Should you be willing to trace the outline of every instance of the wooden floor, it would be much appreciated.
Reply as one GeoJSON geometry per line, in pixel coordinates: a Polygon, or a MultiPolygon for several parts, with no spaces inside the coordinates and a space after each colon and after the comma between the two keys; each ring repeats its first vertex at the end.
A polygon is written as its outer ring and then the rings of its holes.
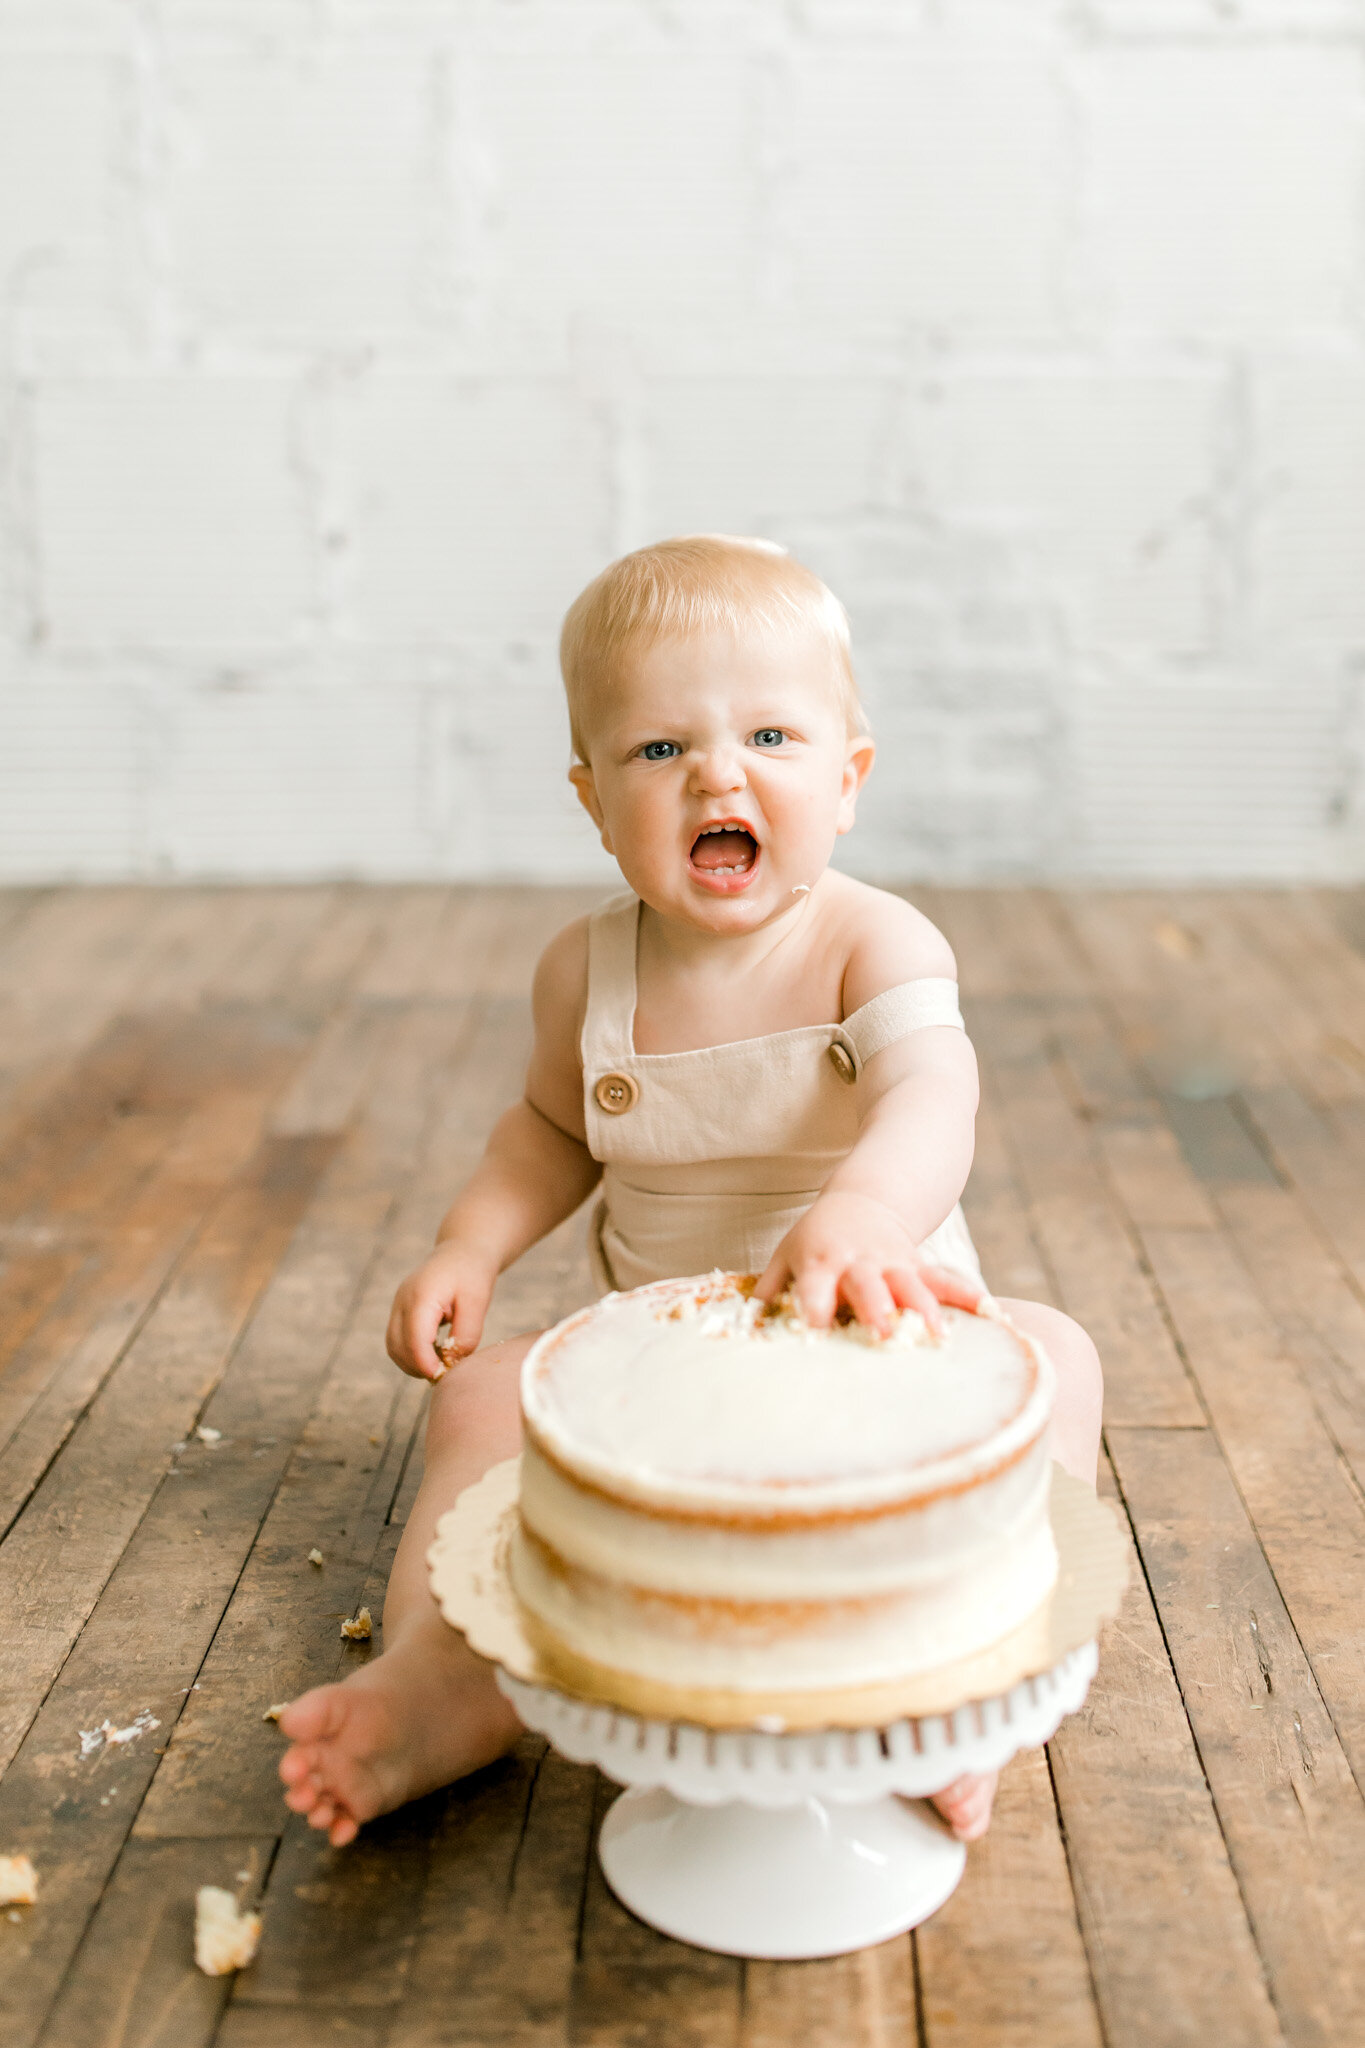
{"type": "MultiPolygon", "coordinates": [[[[512,1759],[329,1850],[281,1806],[266,1708],[369,1653],[339,1640],[339,1618],[380,1594],[414,1484],[421,1392],[383,1357],[384,1313],[524,1063],[528,970],[549,933],[585,900],[562,891],[343,888],[0,893],[0,1849],[33,1855],[41,1901],[0,1919],[0,2042],[49,2048],[432,2048],[449,2043],[608,2048],[1095,2048],[1365,2042],[1365,899],[1360,894],[915,892],[955,945],[987,1085],[967,1209],[993,1285],[1063,1304],[1100,1342],[1108,1381],[1104,1490],[1119,1502],[1141,1561],[1085,1711],[1007,1773],[994,1826],[952,1902],[915,1936],[833,1963],[743,1966],[656,1938],[613,1904],[590,1852],[609,1788],[528,1737],[512,1759]],[[191,1894],[207,1881],[264,1897],[265,1937],[256,1965],[215,1983],[191,1968],[191,1894]],[[82,1758],[79,1730],[157,1723],[82,1758]]],[[[568,1225],[503,1283],[497,1332],[547,1323],[588,1294],[577,1229],[568,1225]]]]}

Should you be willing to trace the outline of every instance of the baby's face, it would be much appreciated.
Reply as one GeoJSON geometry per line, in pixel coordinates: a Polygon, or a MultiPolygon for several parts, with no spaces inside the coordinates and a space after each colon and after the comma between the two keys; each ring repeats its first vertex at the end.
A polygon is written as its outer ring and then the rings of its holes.
{"type": "Polygon", "coordinates": [[[857,792],[871,765],[874,745],[866,736],[849,739],[828,649],[811,635],[773,643],[742,640],[721,631],[656,644],[633,657],[607,702],[598,708],[588,735],[590,764],[572,770],[572,779],[632,889],[656,911],[720,933],[754,930],[792,907],[825,870],[836,837],[852,825],[857,792]]]}

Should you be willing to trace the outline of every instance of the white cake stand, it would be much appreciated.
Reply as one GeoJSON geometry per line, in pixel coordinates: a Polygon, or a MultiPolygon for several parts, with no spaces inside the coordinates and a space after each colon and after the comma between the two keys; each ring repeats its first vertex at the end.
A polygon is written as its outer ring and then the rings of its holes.
{"type": "Polygon", "coordinates": [[[642,1718],[518,1679],[499,1668],[496,1681],[522,1720],[572,1761],[593,1764],[628,1789],[612,1806],[601,1831],[599,1850],[605,1877],[620,1901],[653,1927],[702,1948],[754,1958],[789,1959],[833,1955],[881,1942],[922,1922],[949,1898],[964,1871],[965,1849],[919,1801],[965,1773],[997,1770],[1020,1749],[1042,1744],[1084,1699],[1098,1660],[1093,1641],[1072,1652],[1049,1672],[950,1713],[900,1720],[884,1730],[785,1732],[718,1730],[642,1718]]]}

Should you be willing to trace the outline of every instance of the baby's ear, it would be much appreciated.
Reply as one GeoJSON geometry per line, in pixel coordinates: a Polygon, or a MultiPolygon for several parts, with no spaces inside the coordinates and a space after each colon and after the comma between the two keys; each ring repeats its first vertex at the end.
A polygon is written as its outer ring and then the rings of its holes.
{"type": "Polygon", "coordinates": [[[604,846],[608,852],[613,851],[607,840],[604,816],[598,797],[591,769],[582,763],[574,763],[569,770],[569,778],[583,807],[589,814],[602,837],[604,846]]]}
{"type": "Polygon", "coordinates": [[[837,829],[841,834],[847,832],[854,823],[857,796],[871,771],[875,757],[875,744],[870,735],[862,734],[850,740],[845,764],[837,829]]]}

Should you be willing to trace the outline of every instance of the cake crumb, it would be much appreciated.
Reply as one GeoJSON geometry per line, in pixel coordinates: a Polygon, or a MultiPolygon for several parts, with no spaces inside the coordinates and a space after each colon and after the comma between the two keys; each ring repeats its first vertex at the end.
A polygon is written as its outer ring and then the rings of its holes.
{"type": "Polygon", "coordinates": [[[278,1723],[282,1713],[290,1703],[286,1701],[269,1705],[262,1715],[263,1722],[278,1723]]]}
{"type": "Polygon", "coordinates": [[[357,1641],[370,1639],[372,1634],[372,1619],[369,1607],[361,1607],[354,1618],[342,1619],[340,1632],[342,1637],[348,1640],[357,1641]]]}
{"type": "Polygon", "coordinates": [[[242,1913],[233,1894],[221,1887],[203,1886],[196,1891],[195,1943],[195,1965],[207,1976],[220,1976],[245,1967],[255,1957],[261,1932],[261,1916],[255,1913],[242,1913]]]}
{"type": "Polygon", "coordinates": [[[27,1855],[0,1855],[0,1906],[32,1905],[36,1900],[37,1877],[33,1864],[27,1855]]]}
{"type": "Polygon", "coordinates": [[[195,1430],[194,1434],[200,1441],[208,1445],[218,1444],[222,1439],[222,1431],[207,1425],[198,1425],[195,1430]]]}
{"type": "Polygon", "coordinates": [[[159,1728],[162,1723],[148,1710],[142,1710],[129,1725],[119,1728],[107,1717],[93,1730],[78,1730],[81,1760],[87,1758],[105,1745],[120,1746],[130,1743],[142,1734],[159,1728]]]}
{"type": "Polygon", "coordinates": [[[324,1558],[321,1550],[314,1546],[307,1554],[307,1561],[316,1568],[322,1568],[324,1564],[324,1558]]]}

